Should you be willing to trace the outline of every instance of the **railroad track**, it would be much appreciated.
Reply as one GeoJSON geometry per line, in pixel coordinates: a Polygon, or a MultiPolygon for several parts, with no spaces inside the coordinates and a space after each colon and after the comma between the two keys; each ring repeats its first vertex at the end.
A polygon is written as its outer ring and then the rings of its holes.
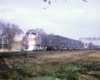
{"type": "MultiPolygon", "coordinates": [[[[27,55],[33,55],[40,54],[45,52],[49,53],[60,52],[64,52],[62,51],[7,51],[9,52],[5,51],[7,52],[0,52],[0,58],[3,57],[9,57],[14,56],[27,55]]],[[[74,51],[86,51],[84,50],[64,50],[65,52],[74,51]]],[[[99,48],[99,50],[100,50],[100,49],[99,48]]]]}
{"type": "Polygon", "coordinates": [[[5,57],[16,56],[25,55],[36,54],[37,52],[37,54],[41,52],[42,51],[15,51],[11,52],[13,51],[10,51],[6,52],[0,52],[0,57],[5,57]]]}

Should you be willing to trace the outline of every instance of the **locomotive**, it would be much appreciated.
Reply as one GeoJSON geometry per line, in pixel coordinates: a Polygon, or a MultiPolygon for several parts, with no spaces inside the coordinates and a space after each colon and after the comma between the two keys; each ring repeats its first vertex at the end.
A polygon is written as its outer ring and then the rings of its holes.
{"type": "Polygon", "coordinates": [[[57,35],[42,34],[41,34],[37,32],[34,30],[28,30],[24,36],[22,42],[22,50],[25,51],[41,50],[61,50],[76,49],[82,49],[83,47],[83,43],[81,41],[72,39],[57,35]]]}

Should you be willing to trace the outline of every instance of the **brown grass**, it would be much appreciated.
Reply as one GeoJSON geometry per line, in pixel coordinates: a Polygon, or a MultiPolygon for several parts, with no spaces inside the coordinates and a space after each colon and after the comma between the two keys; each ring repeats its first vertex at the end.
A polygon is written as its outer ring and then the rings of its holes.
{"type": "Polygon", "coordinates": [[[16,56],[5,58],[3,60],[2,59],[0,64],[2,65],[6,64],[5,65],[11,68],[17,67],[18,69],[17,73],[22,72],[19,74],[23,75],[21,74],[27,75],[28,73],[30,77],[30,75],[33,76],[37,76],[41,74],[43,75],[48,72],[53,72],[57,70],[63,65],[68,65],[69,63],[77,61],[76,62],[79,60],[84,60],[85,58],[86,62],[83,63],[85,64],[83,65],[87,64],[88,61],[89,63],[88,62],[89,66],[92,62],[93,61],[94,61],[98,62],[98,66],[99,68],[100,60],[100,51],[96,50],[86,50],[82,51],[55,51],[41,52],[40,54],[36,54],[34,57],[34,55],[22,56],[16,56]],[[2,62],[3,61],[5,62],[2,62]]]}

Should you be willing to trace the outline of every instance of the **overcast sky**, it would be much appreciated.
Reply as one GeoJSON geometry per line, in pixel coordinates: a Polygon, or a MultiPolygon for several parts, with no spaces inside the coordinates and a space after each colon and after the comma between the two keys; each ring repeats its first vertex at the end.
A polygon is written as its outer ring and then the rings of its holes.
{"type": "MultiPolygon", "coordinates": [[[[43,0],[0,0],[0,20],[4,20],[2,21],[7,22],[14,23],[20,26],[18,27],[20,28],[25,32],[29,29],[40,28],[45,29],[43,30],[47,32],[45,33],[54,33],[54,34],[63,36],[71,38],[76,39],[87,37],[100,37],[100,0],[86,0],[89,2],[84,2],[81,0],[67,0],[68,1],[66,2],[62,2],[66,0],[56,0],[58,2],[54,2],[56,1],[54,0],[51,0],[51,6],[50,4],[48,8],[48,3],[43,2],[43,0]],[[43,8],[45,7],[46,9],[43,8]]],[[[93,43],[100,44],[100,41],[98,41],[96,42],[93,43]]]]}

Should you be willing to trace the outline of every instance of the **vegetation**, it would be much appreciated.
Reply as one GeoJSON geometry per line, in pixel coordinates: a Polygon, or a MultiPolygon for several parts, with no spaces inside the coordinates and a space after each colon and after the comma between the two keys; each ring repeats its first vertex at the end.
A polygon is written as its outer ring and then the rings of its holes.
{"type": "Polygon", "coordinates": [[[12,48],[16,35],[19,35],[23,33],[23,31],[18,27],[19,26],[14,24],[8,23],[4,23],[2,20],[0,23],[0,44],[8,44],[8,46],[3,46],[3,48],[5,48],[12,49],[12,48]]]}
{"type": "MultiPolygon", "coordinates": [[[[45,9],[53,2],[50,0],[43,0],[43,1],[48,3],[48,6],[43,9],[45,9]]],[[[67,0],[66,0],[62,0],[60,1],[67,2],[67,0]]],[[[81,1],[87,2],[87,0],[83,0],[81,1]]],[[[57,0],[54,1],[57,2],[57,0]]]]}
{"type": "MultiPolygon", "coordinates": [[[[9,65],[8,68],[10,68],[12,66],[11,70],[8,72],[0,73],[0,80],[8,79],[9,80],[99,80],[100,78],[100,51],[92,50],[88,50],[90,51],[71,51],[53,52],[49,52],[41,54],[40,54],[36,56],[35,57],[31,55],[29,56],[23,56],[19,57],[7,58],[4,59],[6,67],[8,65],[9,65]],[[15,65],[19,64],[18,65],[24,64],[23,65],[25,66],[21,66],[17,68],[14,68],[15,65]],[[58,56],[57,54],[58,52],[58,56]],[[62,52],[62,56],[61,54],[62,52]]],[[[0,65],[3,64],[1,61],[0,65]]]]}
{"type": "MultiPolygon", "coordinates": [[[[48,4],[51,4],[51,0],[44,0],[44,2],[48,2],[48,4]]],[[[81,1],[87,2],[87,0],[83,0],[81,1]]],[[[64,2],[67,2],[67,0],[64,0],[64,2]]],[[[54,1],[57,2],[57,0],[54,1]]]]}

